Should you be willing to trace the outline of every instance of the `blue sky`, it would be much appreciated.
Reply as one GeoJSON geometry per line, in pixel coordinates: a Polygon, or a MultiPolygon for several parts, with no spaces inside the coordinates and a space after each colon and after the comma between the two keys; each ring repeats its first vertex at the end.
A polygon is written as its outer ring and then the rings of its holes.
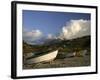
{"type": "Polygon", "coordinates": [[[38,29],[44,33],[45,34],[56,34],[60,32],[63,26],[65,26],[67,22],[69,22],[71,20],[78,20],[79,19],[90,20],[90,14],[80,13],[75,13],[61,12],[54,12],[40,11],[27,10],[23,10],[23,28],[30,30],[29,31],[33,29],[38,29]]]}
{"type": "Polygon", "coordinates": [[[88,13],[77,13],[65,12],[61,12],[41,11],[27,10],[23,10],[22,18],[23,20],[22,27],[23,25],[23,30],[25,30],[26,30],[26,32],[24,31],[23,34],[23,38],[25,41],[30,43],[39,39],[43,39],[43,37],[53,38],[57,37],[58,39],[58,37],[62,38],[62,36],[66,38],[67,39],[68,39],[84,36],[90,34],[90,21],[91,15],[88,13]],[[74,32],[74,36],[73,34],[74,32]]]}

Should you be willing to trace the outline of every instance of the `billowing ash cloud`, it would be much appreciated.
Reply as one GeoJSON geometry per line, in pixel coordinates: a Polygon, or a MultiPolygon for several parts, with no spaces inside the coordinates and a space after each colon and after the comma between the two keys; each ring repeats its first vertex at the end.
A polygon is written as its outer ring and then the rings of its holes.
{"type": "Polygon", "coordinates": [[[30,43],[42,37],[42,32],[39,30],[33,30],[31,31],[23,30],[23,40],[27,42],[28,43],[30,43]]]}
{"type": "Polygon", "coordinates": [[[90,20],[85,20],[81,19],[79,20],[71,20],[68,24],[67,22],[66,26],[63,27],[59,37],[61,39],[72,39],[84,36],[89,35],[90,35],[91,30],[90,32],[91,28],[90,30],[90,20]]]}

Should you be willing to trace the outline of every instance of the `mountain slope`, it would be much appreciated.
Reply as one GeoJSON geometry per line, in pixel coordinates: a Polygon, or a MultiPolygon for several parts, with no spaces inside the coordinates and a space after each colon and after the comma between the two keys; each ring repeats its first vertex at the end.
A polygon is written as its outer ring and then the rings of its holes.
{"type": "Polygon", "coordinates": [[[91,41],[90,38],[92,37],[88,36],[85,36],[80,38],[69,40],[62,40],[58,39],[50,40],[46,40],[43,45],[30,45],[23,41],[23,53],[27,53],[36,51],[40,51],[49,50],[58,49],[62,51],[70,51],[68,52],[73,51],[77,49],[78,50],[87,49],[85,48],[90,48],[91,41]]]}

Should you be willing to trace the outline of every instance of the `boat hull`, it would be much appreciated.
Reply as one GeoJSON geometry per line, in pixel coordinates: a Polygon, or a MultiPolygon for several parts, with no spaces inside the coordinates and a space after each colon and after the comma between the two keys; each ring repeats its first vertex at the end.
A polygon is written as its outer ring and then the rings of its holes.
{"type": "Polygon", "coordinates": [[[44,55],[30,59],[26,61],[28,65],[29,64],[42,62],[48,62],[55,59],[57,55],[58,51],[57,49],[56,51],[50,52],[44,55]]]}

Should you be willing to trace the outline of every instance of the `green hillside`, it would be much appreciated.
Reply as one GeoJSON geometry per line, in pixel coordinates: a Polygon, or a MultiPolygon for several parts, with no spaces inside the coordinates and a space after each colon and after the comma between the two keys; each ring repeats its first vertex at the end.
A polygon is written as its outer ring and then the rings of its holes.
{"type": "Polygon", "coordinates": [[[49,44],[39,45],[30,45],[23,41],[23,53],[37,52],[41,52],[49,50],[52,50],[59,49],[59,51],[63,52],[67,51],[68,52],[72,52],[76,50],[89,49],[90,47],[90,42],[91,44],[90,37],[91,36],[84,36],[86,37],[76,38],[78,39],[66,40],[58,40],[58,39],[50,41],[50,42],[47,43],[49,44]]]}

